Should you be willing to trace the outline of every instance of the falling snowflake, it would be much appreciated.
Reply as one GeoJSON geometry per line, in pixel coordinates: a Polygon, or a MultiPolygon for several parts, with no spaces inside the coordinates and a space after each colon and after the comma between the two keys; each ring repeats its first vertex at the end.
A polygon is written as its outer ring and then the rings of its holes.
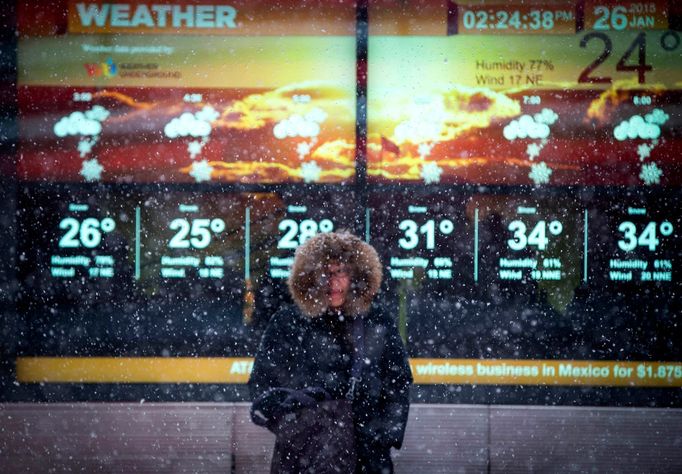
{"type": "Polygon", "coordinates": [[[191,167],[190,176],[194,177],[197,182],[210,181],[212,172],[214,168],[210,165],[209,165],[207,160],[201,160],[201,161],[193,163],[191,167]]]}
{"type": "Polygon", "coordinates": [[[321,169],[315,161],[311,161],[302,164],[300,172],[303,178],[306,183],[313,182],[319,180],[321,173],[321,169]]]}
{"type": "Polygon", "coordinates": [[[297,145],[297,152],[299,156],[300,159],[302,159],[310,153],[311,149],[311,145],[307,142],[302,142],[297,145]]]}
{"type": "Polygon", "coordinates": [[[660,182],[660,178],[663,174],[662,170],[658,167],[656,163],[650,163],[646,164],[643,164],[639,176],[644,182],[646,185],[659,184],[660,182]]]}
{"type": "Polygon", "coordinates": [[[87,139],[86,139],[79,141],[77,148],[80,154],[81,159],[90,153],[91,153],[95,140],[91,141],[87,139]]]}
{"type": "Polygon", "coordinates": [[[203,142],[196,140],[194,140],[189,142],[187,149],[188,153],[189,153],[191,158],[193,159],[198,155],[200,154],[203,148],[204,144],[203,142]]]}
{"type": "Polygon", "coordinates": [[[549,182],[549,179],[552,173],[552,169],[547,166],[545,162],[541,162],[539,163],[531,165],[531,170],[529,174],[529,178],[533,181],[535,185],[545,184],[549,182]]]}
{"type": "Polygon", "coordinates": [[[420,176],[424,179],[424,183],[427,184],[437,183],[440,181],[440,177],[443,171],[444,170],[434,162],[430,162],[423,165],[421,169],[420,176]]]}
{"type": "Polygon", "coordinates": [[[650,156],[652,148],[653,147],[647,144],[640,144],[638,147],[638,152],[637,152],[639,156],[641,161],[642,161],[650,156]]]}
{"type": "Polygon", "coordinates": [[[87,160],[82,163],[82,167],[80,173],[84,177],[86,181],[96,181],[101,179],[101,174],[104,168],[99,163],[96,158],[95,159],[87,160]]]}
{"type": "Polygon", "coordinates": [[[427,143],[423,143],[418,146],[418,151],[419,155],[423,158],[430,155],[431,152],[434,145],[432,144],[427,143]]]}
{"type": "Polygon", "coordinates": [[[539,156],[542,147],[536,143],[530,143],[527,147],[527,148],[526,152],[530,160],[532,160],[538,156],[539,156]]]}

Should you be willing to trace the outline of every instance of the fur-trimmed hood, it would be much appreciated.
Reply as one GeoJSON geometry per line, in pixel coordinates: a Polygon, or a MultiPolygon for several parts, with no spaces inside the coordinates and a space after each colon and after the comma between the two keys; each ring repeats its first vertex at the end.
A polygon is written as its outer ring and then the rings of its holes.
{"type": "Polygon", "coordinates": [[[346,231],[320,233],[308,240],[296,250],[294,262],[288,281],[289,290],[294,301],[303,313],[310,317],[316,317],[324,313],[329,307],[329,298],[327,292],[328,278],[325,274],[326,265],[332,262],[345,264],[350,274],[351,285],[343,309],[344,313],[354,316],[367,312],[375,295],[379,290],[382,279],[382,267],[376,250],[356,236],[346,231]]]}

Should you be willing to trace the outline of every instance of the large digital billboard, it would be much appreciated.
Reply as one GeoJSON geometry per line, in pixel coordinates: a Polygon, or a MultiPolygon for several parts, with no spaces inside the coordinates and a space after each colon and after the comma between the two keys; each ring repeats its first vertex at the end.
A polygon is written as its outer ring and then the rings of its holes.
{"type": "Polygon", "coordinates": [[[66,387],[63,399],[132,399],[152,390],[159,399],[243,399],[255,349],[272,313],[291,301],[286,283],[297,247],[317,233],[349,228],[378,249],[385,275],[378,301],[394,317],[410,357],[416,400],[439,402],[516,403],[584,403],[681,405],[682,363],[681,191],[682,7],[671,1],[449,1],[290,2],[185,0],[127,1],[64,0],[43,4],[17,3],[17,121],[15,199],[5,205],[15,233],[8,254],[17,271],[12,284],[17,319],[10,385],[0,396],[15,400],[50,398],[50,387],[66,387]]]}

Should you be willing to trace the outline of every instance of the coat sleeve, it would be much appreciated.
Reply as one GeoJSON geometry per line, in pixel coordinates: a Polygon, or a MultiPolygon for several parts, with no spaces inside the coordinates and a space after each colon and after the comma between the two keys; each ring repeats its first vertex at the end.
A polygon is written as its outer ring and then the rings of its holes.
{"type": "Polygon", "coordinates": [[[288,386],[290,380],[295,347],[292,343],[293,331],[289,323],[292,315],[285,311],[278,311],[271,319],[263,335],[257,351],[248,384],[252,403],[251,415],[254,423],[270,429],[273,422],[272,415],[278,413],[278,406],[283,400],[287,392],[279,389],[288,386]]]}
{"type": "Polygon", "coordinates": [[[386,317],[386,348],[383,363],[383,384],[382,397],[384,402],[383,421],[379,428],[382,444],[400,449],[403,441],[408,416],[410,400],[409,395],[409,388],[413,381],[411,370],[409,365],[407,352],[394,321],[391,317],[386,317]]]}
{"type": "Polygon", "coordinates": [[[386,388],[386,410],[389,420],[387,438],[392,446],[399,450],[402,445],[410,404],[410,386],[413,382],[412,373],[403,342],[393,319],[389,319],[390,323],[387,328],[387,336],[388,340],[385,372],[387,381],[386,388]]]}

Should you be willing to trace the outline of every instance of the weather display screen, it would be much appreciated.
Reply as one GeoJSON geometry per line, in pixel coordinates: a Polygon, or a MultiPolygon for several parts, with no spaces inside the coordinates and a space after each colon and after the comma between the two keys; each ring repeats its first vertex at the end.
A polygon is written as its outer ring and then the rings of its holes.
{"type": "Polygon", "coordinates": [[[668,394],[682,386],[682,260],[682,165],[682,3],[669,1],[552,0],[546,1],[451,0],[340,2],[165,0],[60,0],[46,3],[16,3],[16,135],[10,181],[17,197],[5,206],[14,225],[7,259],[14,259],[18,337],[12,353],[19,400],[35,400],[46,383],[85,387],[92,383],[111,384],[101,397],[123,384],[178,384],[167,397],[192,398],[191,384],[225,385],[238,392],[248,380],[259,338],[273,313],[291,301],[287,284],[297,248],[314,235],[347,228],[377,248],[384,269],[378,301],[394,319],[406,345],[419,399],[437,402],[514,403],[594,402],[680,405],[668,394]]]}
{"type": "MultiPolygon", "coordinates": [[[[669,28],[674,12],[668,12],[668,2],[585,2],[582,11],[572,2],[435,2],[427,25],[411,24],[398,14],[378,13],[381,22],[370,25],[368,91],[368,174],[372,182],[461,183],[512,185],[681,185],[682,179],[675,152],[680,145],[680,32],[669,28]]],[[[369,9],[382,9],[382,1],[369,9]]]]}
{"type": "Polygon", "coordinates": [[[239,182],[244,183],[345,182],[354,180],[355,120],[355,2],[345,2],[332,8],[323,1],[301,8],[294,2],[232,2],[228,5],[208,1],[160,2],[133,1],[113,3],[69,0],[55,6],[20,4],[18,15],[18,94],[21,149],[18,169],[21,179],[79,182],[239,182]]]}

